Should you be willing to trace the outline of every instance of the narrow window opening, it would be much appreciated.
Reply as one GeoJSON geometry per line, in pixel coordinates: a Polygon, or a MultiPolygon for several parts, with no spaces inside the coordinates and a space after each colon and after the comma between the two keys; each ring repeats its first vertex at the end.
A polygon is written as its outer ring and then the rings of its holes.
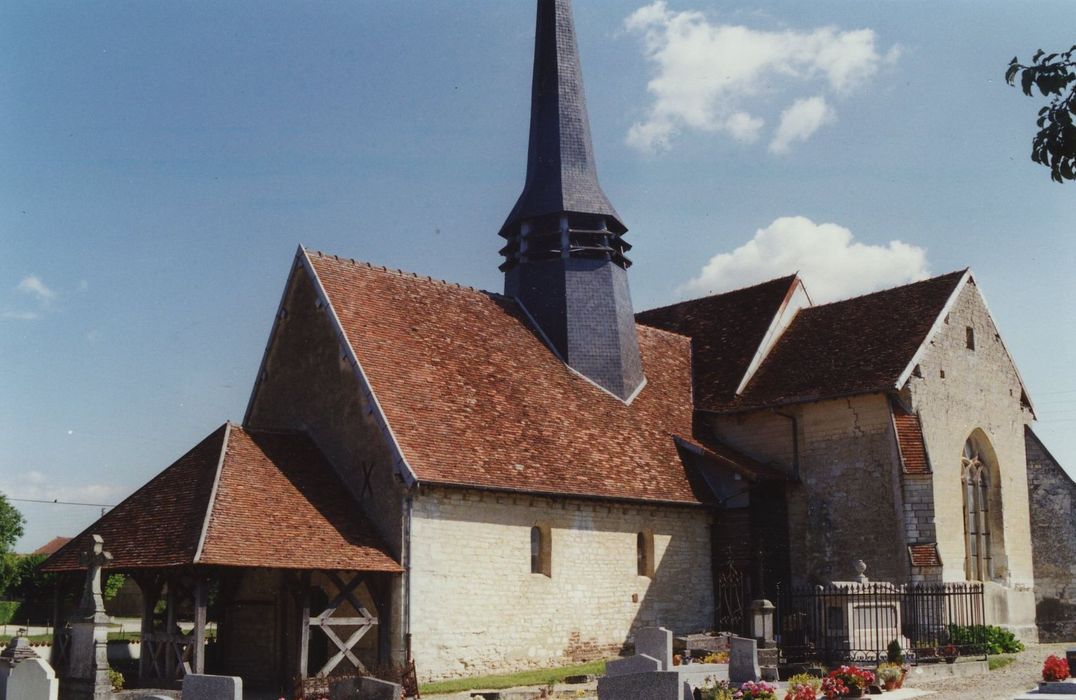
{"type": "Polygon", "coordinates": [[[531,573],[551,576],[551,555],[549,531],[548,526],[533,526],[530,532],[531,564],[531,573]]]}
{"type": "Polygon", "coordinates": [[[651,532],[645,531],[637,533],[637,575],[649,577],[653,578],[654,572],[654,563],[653,536],[651,532]]]}
{"type": "Polygon", "coordinates": [[[969,326],[966,329],[966,345],[967,349],[975,351],[975,341],[974,328],[969,326]]]}
{"type": "Polygon", "coordinates": [[[940,369],[939,371],[939,375],[941,379],[945,379],[946,375],[945,376],[945,371],[944,369],[940,369]]]}

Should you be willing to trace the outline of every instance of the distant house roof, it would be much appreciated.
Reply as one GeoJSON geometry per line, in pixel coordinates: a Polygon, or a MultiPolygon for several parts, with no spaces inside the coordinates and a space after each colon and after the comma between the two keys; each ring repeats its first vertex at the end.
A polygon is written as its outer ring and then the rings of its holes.
{"type": "Polygon", "coordinates": [[[736,389],[744,377],[774,318],[796,283],[796,276],[792,275],[746,288],[645,311],[635,315],[640,323],[689,336],[692,340],[695,404],[700,408],[718,409],[734,402],[736,389]]]}
{"type": "Polygon", "coordinates": [[[113,557],[111,568],[125,569],[180,566],[193,564],[256,567],[353,570],[397,572],[402,570],[358,509],[328,462],[308,438],[298,434],[247,430],[227,423],[56,552],[42,566],[47,571],[80,570],[79,554],[87,548],[90,534],[100,534],[113,557]]]}
{"type": "Polygon", "coordinates": [[[32,554],[37,555],[43,554],[50,555],[56,552],[64,545],[73,538],[68,537],[58,536],[55,537],[45,544],[32,552],[32,554]]]}
{"type": "Polygon", "coordinates": [[[420,483],[566,495],[695,504],[707,501],[706,488],[681,461],[673,436],[692,434],[691,350],[689,338],[644,326],[637,331],[647,384],[628,405],[567,367],[550,350],[514,299],[306,251],[300,253],[301,263],[310,266],[378,402],[399,449],[420,483]]]}
{"type": "Polygon", "coordinates": [[[967,272],[958,271],[930,279],[846,300],[800,310],[741,394],[716,409],[731,412],[859,394],[892,390],[917,353],[967,272]]]}

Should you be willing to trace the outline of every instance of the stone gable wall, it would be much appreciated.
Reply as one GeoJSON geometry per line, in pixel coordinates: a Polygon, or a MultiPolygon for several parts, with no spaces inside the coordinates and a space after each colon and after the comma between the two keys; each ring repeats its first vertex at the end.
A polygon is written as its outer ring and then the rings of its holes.
{"type": "Polygon", "coordinates": [[[1037,619],[1040,641],[1047,642],[1076,641],[1076,483],[1054,459],[1030,429],[1027,435],[1027,463],[1029,495],[1031,506],[1031,526],[1037,619]]]}
{"type": "Polygon", "coordinates": [[[933,471],[934,521],[944,581],[965,581],[965,554],[961,474],[961,457],[965,441],[978,429],[988,439],[994,455],[983,455],[996,463],[996,475],[992,477],[998,496],[990,502],[994,580],[987,587],[987,622],[1008,625],[1027,638],[1034,637],[1033,580],[1024,435],[1024,425],[1032,416],[1021,405],[1021,383],[977,286],[971,281],[961,291],[940,330],[933,336],[920,360],[918,374],[911,377],[902,395],[920,415],[924,440],[933,471]],[[966,327],[974,328],[975,350],[966,346],[966,327]]]}
{"type": "MultiPolygon", "coordinates": [[[[784,407],[779,412],[795,417],[799,451],[801,483],[790,486],[788,508],[791,570],[795,583],[820,583],[835,580],[850,580],[854,573],[852,563],[859,558],[869,563],[868,576],[876,580],[905,581],[910,577],[900,496],[899,465],[889,406],[884,395],[865,395],[784,407]]],[[[792,421],[765,411],[745,416],[718,417],[712,426],[717,437],[760,460],[792,472],[792,421]]]]}
{"type": "Polygon", "coordinates": [[[711,515],[700,509],[628,505],[601,502],[439,489],[423,491],[415,498],[412,525],[412,644],[420,678],[429,679],[509,671],[562,664],[616,654],[639,627],[662,625],[679,632],[699,631],[713,626],[713,601],[710,544],[711,515]],[[530,573],[530,529],[536,525],[549,527],[551,539],[551,576],[530,573]],[[637,576],[636,543],[638,531],[653,532],[655,577],[637,576]]]}

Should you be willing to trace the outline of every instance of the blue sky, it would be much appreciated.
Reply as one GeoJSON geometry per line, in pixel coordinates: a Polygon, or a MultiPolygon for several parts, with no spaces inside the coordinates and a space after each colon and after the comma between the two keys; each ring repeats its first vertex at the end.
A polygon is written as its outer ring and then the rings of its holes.
{"type": "MultiPolygon", "coordinates": [[[[114,504],[227,419],[240,420],[293,253],[300,242],[313,248],[493,290],[500,290],[497,231],[523,185],[534,13],[533,2],[388,2],[70,3],[12,0],[0,6],[0,396],[0,490],[11,496],[114,504]]],[[[577,0],[575,12],[597,159],[604,188],[630,230],[633,293],[637,309],[801,269],[808,284],[833,297],[971,266],[1039,409],[1038,433],[1063,464],[1076,465],[1076,381],[1070,348],[1075,347],[1076,184],[1058,185],[1027,158],[1039,101],[1025,97],[1001,79],[1010,57],[1071,46],[1076,4],[835,2],[735,4],[710,0],[672,0],[662,3],[577,0]]],[[[96,508],[18,504],[30,522],[19,548],[32,549],[57,534],[73,534],[96,516],[96,508]]]]}

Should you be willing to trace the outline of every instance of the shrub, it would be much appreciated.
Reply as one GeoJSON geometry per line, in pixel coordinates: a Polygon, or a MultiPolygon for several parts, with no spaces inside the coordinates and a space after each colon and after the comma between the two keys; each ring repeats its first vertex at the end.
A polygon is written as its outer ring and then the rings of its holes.
{"type": "Polygon", "coordinates": [[[948,629],[950,642],[959,646],[984,646],[987,654],[1015,653],[1024,650],[1024,646],[1011,631],[996,626],[976,625],[949,625],[948,629]]]}
{"type": "Polygon", "coordinates": [[[902,671],[902,667],[895,663],[883,663],[877,667],[877,676],[883,681],[895,681],[900,678],[902,671]]]}
{"type": "Polygon", "coordinates": [[[118,692],[123,689],[125,681],[123,675],[119,672],[109,667],[108,672],[109,680],[113,691],[118,692]]]}
{"type": "Polygon", "coordinates": [[[1065,681],[1069,676],[1069,670],[1067,660],[1061,657],[1054,655],[1050,655],[1045,661],[1042,670],[1042,676],[1044,681],[1050,682],[1065,681]]]}
{"type": "Polygon", "coordinates": [[[889,643],[887,650],[887,657],[889,662],[899,665],[903,665],[904,661],[903,651],[899,640],[895,639],[889,643]]]}
{"type": "Polygon", "coordinates": [[[0,624],[6,625],[18,620],[18,615],[21,605],[20,601],[0,601],[0,624]]]}
{"type": "Polygon", "coordinates": [[[733,700],[734,694],[727,680],[715,681],[710,676],[700,689],[700,697],[704,700],[733,700]]]}

